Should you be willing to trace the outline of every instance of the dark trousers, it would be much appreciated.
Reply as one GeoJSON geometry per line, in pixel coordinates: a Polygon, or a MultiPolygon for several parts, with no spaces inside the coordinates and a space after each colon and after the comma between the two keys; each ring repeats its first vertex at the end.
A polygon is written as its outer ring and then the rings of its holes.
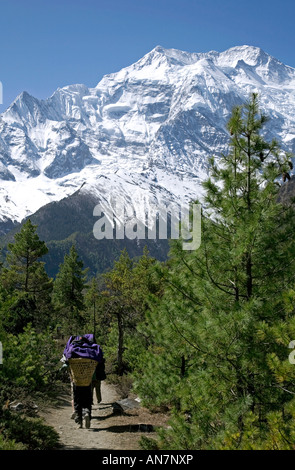
{"type": "Polygon", "coordinates": [[[79,421],[83,420],[82,419],[83,412],[88,413],[91,417],[92,395],[92,390],[91,385],[89,386],[77,386],[73,383],[73,393],[74,409],[76,413],[78,422],[79,421]]]}
{"type": "Polygon", "coordinates": [[[97,401],[97,403],[100,403],[102,399],[101,394],[101,381],[99,380],[93,380],[92,383],[92,403],[94,403],[93,398],[94,394],[94,390],[96,395],[97,401]]]}

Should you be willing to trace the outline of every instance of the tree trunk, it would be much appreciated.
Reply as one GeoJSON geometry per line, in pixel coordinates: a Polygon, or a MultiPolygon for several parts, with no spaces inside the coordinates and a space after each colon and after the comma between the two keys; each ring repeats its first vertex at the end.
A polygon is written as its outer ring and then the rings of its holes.
{"type": "Polygon", "coordinates": [[[93,308],[93,333],[94,337],[96,337],[95,333],[96,333],[95,329],[96,331],[96,303],[94,299],[93,308]]]}
{"type": "Polygon", "coordinates": [[[123,361],[123,355],[124,349],[123,344],[124,346],[124,332],[123,321],[123,317],[121,313],[117,313],[118,331],[118,344],[117,357],[117,361],[118,375],[122,375],[124,370],[123,361]]]}

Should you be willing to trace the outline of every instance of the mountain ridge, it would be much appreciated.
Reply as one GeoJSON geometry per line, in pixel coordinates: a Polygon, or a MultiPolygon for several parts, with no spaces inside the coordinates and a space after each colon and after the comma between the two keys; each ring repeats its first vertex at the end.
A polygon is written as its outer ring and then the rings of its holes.
{"type": "Polygon", "coordinates": [[[59,88],[47,100],[38,100],[25,91],[21,93],[0,117],[0,220],[2,224],[20,221],[48,203],[69,197],[85,182],[83,191],[96,194],[108,204],[108,193],[122,195],[139,206],[144,194],[158,204],[169,204],[169,200],[186,202],[201,195],[201,182],[207,176],[208,157],[226,152],[229,140],[226,124],[233,106],[242,104],[253,91],[258,91],[263,111],[270,116],[270,122],[266,129],[266,139],[276,138],[285,150],[295,152],[295,69],[284,64],[257,47],[244,45],[234,47],[222,52],[213,51],[196,53],[164,48],[158,45],[136,62],[118,71],[104,76],[93,89],[83,84],[74,84],[59,88]],[[136,200],[134,188],[130,190],[131,185],[138,187],[139,204],[136,200]]]}

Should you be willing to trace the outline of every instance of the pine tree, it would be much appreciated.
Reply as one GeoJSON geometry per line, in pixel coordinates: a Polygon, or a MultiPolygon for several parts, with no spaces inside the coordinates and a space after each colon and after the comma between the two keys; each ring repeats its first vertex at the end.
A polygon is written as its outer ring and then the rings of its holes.
{"type": "Polygon", "coordinates": [[[148,317],[149,330],[154,339],[154,355],[150,349],[146,358],[146,369],[138,384],[139,391],[154,403],[172,403],[174,411],[171,430],[162,435],[164,448],[179,449],[212,449],[295,448],[294,414],[295,410],[294,366],[288,362],[288,344],[295,336],[294,302],[290,290],[294,283],[295,253],[294,231],[295,227],[294,209],[290,206],[284,207],[277,202],[279,187],[284,181],[289,168],[291,155],[282,153],[276,141],[269,143],[264,140],[262,133],[266,118],[259,110],[257,94],[253,95],[245,105],[234,108],[228,127],[231,137],[230,153],[222,155],[219,165],[212,157],[210,177],[204,184],[206,194],[203,210],[201,247],[195,251],[184,251],[180,240],[172,245],[170,266],[161,271],[166,284],[165,294],[155,304],[148,317]]]}
{"type": "Polygon", "coordinates": [[[104,292],[105,310],[116,319],[117,355],[117,372],[120,375],[138,359],[138,351],[145,346],[145,339],[143,335],[138,333],[136,329],[137,324],[144,318],[144,314],[148,304],[148,294],[151,292],[157,292],[158,287],[152,272],[151,268],[155,263],[155,259],[150,257],[147,249],[145,248],[142,256],[137,260],[131,260],[126,249],[122,250],[119,260],[115,262],[112,270],[104,275],[106,289],[104,292]]]}
{"type": "Polygon", "coordinates": [[[41,241],[36,231],[37,227],[28,219],[22,227],[20,232],[16,234],[14,243],[8,244],[7,267],[3,268],[1,278],[3,286],[6,290],[5,300],[8,309],[6,321],[7,328],[21,330],[29,322],[38,327],[44,327],[50,320],[50,308],[52,285],[52,281],[48,276],[45,270],[44,263],[39,260],[49,252],[44,241],[41,241]]]}
{"type": "Polygon", "coordinates": [[[125,369],[124,359],[123,358],[125,346],[124,344],[125,336],[126,324],[132,310],[131,296],[132,282],[131,284],[132,274],[132,268],[133,264],[125,248],[121,253],[119,260],[114,262],[114,268],[104,276],[106,287],[105,295],[107,298],[107,309],[110,314],[116,318],[117,328],[117,334],[118,338],[117,343],[117,374],[122,375],[125,369]]]}
{"type": "Polygon", "coordinates": [[[83,261],[79,259],[75,246],[73,245],[70,250],[69,253],[64,256],[64,262],[60,265],[58,273],[54,282],[53,293],[53,301],[57,315],[57,319],[63,323],[65,333],[76,335],[80,334],[80,328],[84,325],[83,311],[85,310],[84,295],[84,291],[87,287],[86,279],[87,269],[83,269],[84,267],[83,261]]]}
{"type": "Polygon", "coordinates": [[[89,284],[85,297],[85,303],[88,310],[88,318],[89,316],[88,322],[90,329],[93,333],[96,338],[96,332],[98,321],[98,311],[100,303],[101,297],[98,286],[98,281],[94,278],[92,278],[89,284]]]}

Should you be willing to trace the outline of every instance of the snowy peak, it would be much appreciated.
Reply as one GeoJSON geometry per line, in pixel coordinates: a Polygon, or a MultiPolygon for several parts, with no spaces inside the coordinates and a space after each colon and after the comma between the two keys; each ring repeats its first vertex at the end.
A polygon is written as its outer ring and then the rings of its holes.
{"type": "Polygon", "coordinates": [[[152,51],[147,54],[134,65],[141,67],[146,66],[156,62],[161,63],[159,62],[166,63],[167,65],[171,65],[182,66],[189,65],[196,62],[200,58],[200,54],[195,53],[191,53],[175,49],[166,49],[161,46],[156,46],[152,51]]]}
{"type": "Polygon", "coordinates": [[[27,122],[28,119],[32,122],[36,122],[36,118],[40,113],[40,109],[38,100],[25,91],[17,97],[5,113],[5,115],[9,115],[20,122],[27,122]]]}
{"type": "Polygon", "coordinates": [[[227,151],[229,139],[226,123],[234,106],[245,101],[253,91],[258,92],[262,109],[270,118],[265,135],[267,139],[277,139],[285,149],[295,152],[295,71],[256,46],[236,46],[224,52],[193,53],[157,46],[136,62],[115,73],[104,76],[94,89],[80,83],[57,89],[47,100],[38,100],[26,92],[21,93],[6,111],[0,117],[0,218],[20,219],[46,203],[65,197],[76,190],[86,181],[88,191],[125,194],[128,199],[143,190],[156,199],[189,198],[198,193],[201,181],[206,175],[209,157],[227,151]]]}
{"type": "Polygon", "coordinates": [[[144,79],[152,81],[160,80],[169,81],[169,74],[174,73],[180,68],[191,65],[203,57],[204,54],[192,53],[174,49],[166,49],[161,46],[157,46],[132,65],[122,69],[119,73],[112,74],[107,76],[108,78],[113,77],[122,77],[130,79],[144,79]]]}
{"type": "Polygon", "coordinates": [[[266,64],[271,58],[271,57],[258,47],[243,45],[245,46],[238,46],[231,48],[228,50],[219,54],[218,55],[217,64],[220,65],[226,64],[227,66],[229,65],[234,68],[236,67],[238,62],[241,61],[251,66],[257,66],[262,64],[266,64]]]}
{"type": "Polygon", "coordinates": [[[277,85],[281,85],[285,82],[294,81],[295,77],[295,69],[285,65],[275,58],[263,51],[261,48],[252,46],[237,46],[219,54],[216,61],[217,66],[222,68],[231,66],[231,68],[239,70],[239,69],[250,70],[262,79],[265,80],[265,83],[270,82],[277,85]]]}
{"type": "Polygon", "coordinates": [[[244,45],[230,48],[226,51],[219,53],[215,51],[211,51],[207,53],[195,53],[187,52],[175,49],[166,49],[161,46],[157,46],[131,67],[135,69],[141,69],[145,67],[161,65],[183,67],[191,65],[201,61],[214,62],[216,66],[221,67],[223,66],[228,67],[235,68],[242,62],[250,66],[255,67],[264,66],[269,67],[269,65],[288,68],[276,59],[268,54],[258,47],[244,45]]]}

